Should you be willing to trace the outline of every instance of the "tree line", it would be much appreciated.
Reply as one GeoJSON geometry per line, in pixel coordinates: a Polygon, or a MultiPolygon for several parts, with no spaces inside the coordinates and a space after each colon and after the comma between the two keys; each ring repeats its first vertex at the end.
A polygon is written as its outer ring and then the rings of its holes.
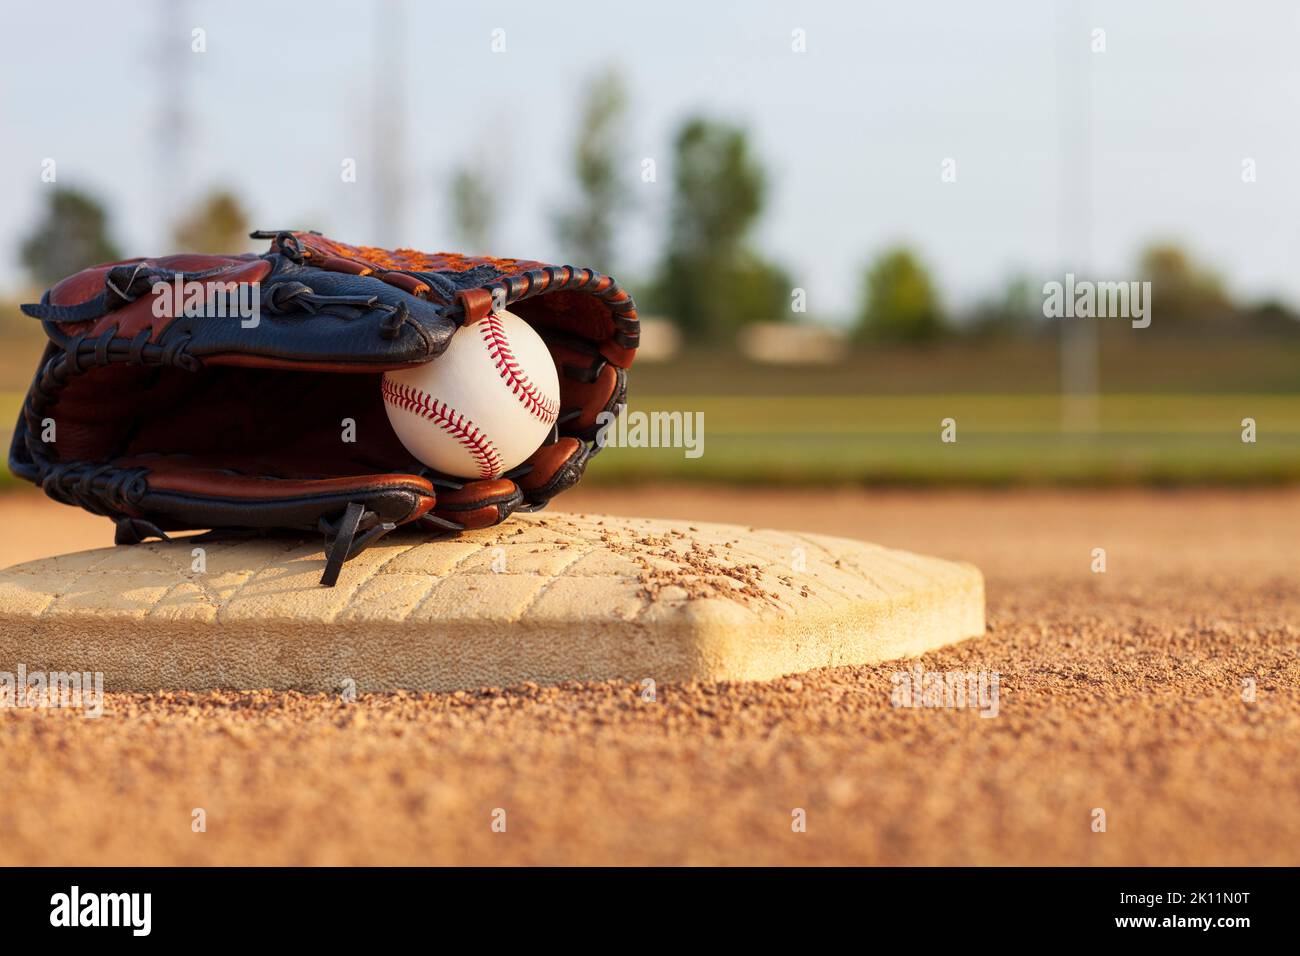
{"type": "MultiPolygon", "coordinates": [[[[798,320],[799,281],[788,270],[765,256],[754,238],[769,199],[770,181],[745,128],[704,115],[684,118],[672,139],[671,195],[662,250],[649,275],[627,277],[621,269],[620,227],[638,210],[636,180],[647,172],[627,151],[628,93],[620,74],[610,69],[594,77],[586,89],[568,161],[575,196],[551,217],[567,260],[619,276],[633,290],[642,314],[668,317],[690,340],[728,343],[749,322],[798,320]]],[[[998,291],[963,309],[946,308],[930,269],[915,249],[900,245],[882,250],[864,266],[851,330],[859,340],[921,344],[949,337],[1024,337],[1043,333],[1054,325],[1043,317],[1043,283],[1025,275],[1011,278],[998,291]]],[[[1160,329],[1187,332],[1300,331],[1298,317],[1282,302],[1235,302],[1217,274],[1174,242],[1151,243],[1135,261],[1133,278],[1150,281],[1160,329]]],[[[51,191],[40,220],[21,246],[21,259],[32,280],[41,288],[87,265],[120,258],[103,206],[90,194],[61,186],[51,191]]],[[[249,217],[236,195],[227,190],[213,190],[173,226],[176,250],[215,253],[247,248],[249,217]]],[[[497,194],[482,163],[467,163],[454,170],[449,183],[451,225],[463,252],[489,252],[498,215],[497,194]]]]}

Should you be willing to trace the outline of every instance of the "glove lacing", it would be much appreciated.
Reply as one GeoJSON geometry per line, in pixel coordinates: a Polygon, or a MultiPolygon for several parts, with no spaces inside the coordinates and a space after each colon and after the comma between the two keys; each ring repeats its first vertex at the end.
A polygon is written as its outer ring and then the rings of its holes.
{"type": "Polygon", "coordinates": [[[337,521],[321,518],[318,524],[319,529],[326,537],[326,564],[320,583],[324,586],[335,586],[344,563],[359,554],[365,549],[396,528],[396,523],[382,521],[377,513],[367,510],[360,502],[350,502],[343,514],[337,521]]]}

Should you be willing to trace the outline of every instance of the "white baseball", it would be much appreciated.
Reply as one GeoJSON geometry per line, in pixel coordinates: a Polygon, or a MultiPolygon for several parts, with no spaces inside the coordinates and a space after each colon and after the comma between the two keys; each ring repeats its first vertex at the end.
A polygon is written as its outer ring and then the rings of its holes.
{"type": "Polygon", "coordinates": [[[390,423],[406,449],[425,465],[451,476],[473,479],[495,478],[526,460],[542,443],[556,422],[559,410],[559,385],[556,365],[542,339],[525,321],[503,309],[457,331],[442,356],[420,367],[387,372],[383,375],[382,394],[390,423]]]}

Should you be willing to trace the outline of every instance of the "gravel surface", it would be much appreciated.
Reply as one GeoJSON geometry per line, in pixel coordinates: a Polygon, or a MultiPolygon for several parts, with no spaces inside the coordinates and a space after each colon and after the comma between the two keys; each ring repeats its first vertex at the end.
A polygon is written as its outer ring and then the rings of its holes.
{"type": "MultiPolygon", "coordinates": [[[[788,493],[683,489],[574,492],[563,503],[575,510],[754,524],[844,535],[975,562],[987,573],[989,633],[919,660],[924,671],[998,674],[996,717],[968,708],[901,708],[890,705],[897,675],[919,662],[826,669],[761,684],[659,685],[652,701],[636,683],[495,689],[448,695],[375,695],[354,700],[264,692],[109,697],[100,720],[65,711],[0,710],[0,864],[517,864],[1300,864],[1300,591],[1294,545],[1300,534],[1300,492],[788,493]],[[1095,548],[1106,549],[1106,573],[1092,572],[1095,548]],[[206,831],[193,832],[195,809],[203,810],[206,831]]],[[[0,548],[4,563],[111,541],[107,522],[26,495],[0,498],[10,539],[0,548]]]]}

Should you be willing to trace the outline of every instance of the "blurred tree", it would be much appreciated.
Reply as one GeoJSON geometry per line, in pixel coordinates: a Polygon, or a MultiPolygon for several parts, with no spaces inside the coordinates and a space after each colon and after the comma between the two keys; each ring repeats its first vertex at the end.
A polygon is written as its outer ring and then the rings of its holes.
{"type": "Polygon", "coordinates": [[[729,296],[731,312],[725,328],[732,331],[747,323],[755,321],[780,321],[792,319],[791,296],[794,282],[786,271],[747,250],[742,250],[728,272],[730,288],[729,296]]]}
{"type": "Polygon", "coordinates": [[[20,253],[21,260],[35,282],[42,287],[49,287],[59,280],[86,267],[120,259],[121,255],[107,235],[107,215],[103,206],[92,195],[73,189],[58,187],[50,192],[46,211],[35,229],[22,243],[20,253]]]}
{"type": "Polygon", "coordinates": [[[1043,315],[1042,283],[1033,281],[1026,276],[1018,275],[1009,280],[999,292],[978,303],[972,311],[969,322],[969,332],[977,336],[996,338],[1026,337],[1048,328],[1043,315]]]}
{"type": "Polygon", "coordinates": [[[868,268],[865,276],[863,303],[857,326],[858,334],[862,337],[888,341],[921,342],[935,339],[945,331],[945,322],[936,291],[927,271],[911,251],[903,246],[884,251],[868,268]]]}
{"type": "Polygon", "coordinates": [[[173,237],[178,249],[186,252],[210,254],[238,252],[249,245],[250,224],[246,212],[233,192],[225,189],[216,189],[211,192],[175,225],[173,237]]]}
{"type": "Polygon", "coordinates": [[[495,197],[488,177],[482,172],[483,166],[466,166],[456,169],[451,181],[451,192],[453,223],[457,237],[466,252],[476,255],[488,254],[496,222],[497,209],[495,197]]]}
{"type": "Polygon", "coordinates": [[[766,189],[765,174],[752,154],[745,131],[696,117],[686,122],[676,136],[674,186],[667,248],[651,300],[675,320],[686,334],[696,337],[721,339],[749,321],[782,319],[790,317],[790,280],[779,268],[764,260],[748,246],[748,238],[763,208],[766,189]]]}
{"type": "Polygon", "coordinates": [[[619,148],[623,138],[622,122],[626,109],[626,92],[621,76],[612,67],[594,78],[587,89],[580,130],[573,148],[573,166],[582,196],[573,209],[560,213],[556,219],[557,232],[565,247],[567,259],[607,273],[614,271],[616,228],[620,211],[629,198],[628,186],[618,172],[625,166],[619,148]]]}
{"type": "Polygon", "coordinates": [[[1253,331],[1268,334],[1278,334],[1293,335],[1300,334],[1300,316],[1285,302],[1272,298],[1268,298],[1251,305],[1244,310],[1244,317],[1248,320],[1253,331]]]}
{"type": "Polygon", "coordinates": [[[1225,291],[1219,278],[1207,269],[1194,262],[1185,249],[1173,243],[1152,243],[1145,248],[1139,258],[1140,279],[1151,282],[1151,306],[1154,328],[1161,326],[1167,331],[1172,327],[1162,323],[1162,319],[1173,320],[1173,329],[1209,326],[1231,318],[1235,310],[1225,291]]]}

